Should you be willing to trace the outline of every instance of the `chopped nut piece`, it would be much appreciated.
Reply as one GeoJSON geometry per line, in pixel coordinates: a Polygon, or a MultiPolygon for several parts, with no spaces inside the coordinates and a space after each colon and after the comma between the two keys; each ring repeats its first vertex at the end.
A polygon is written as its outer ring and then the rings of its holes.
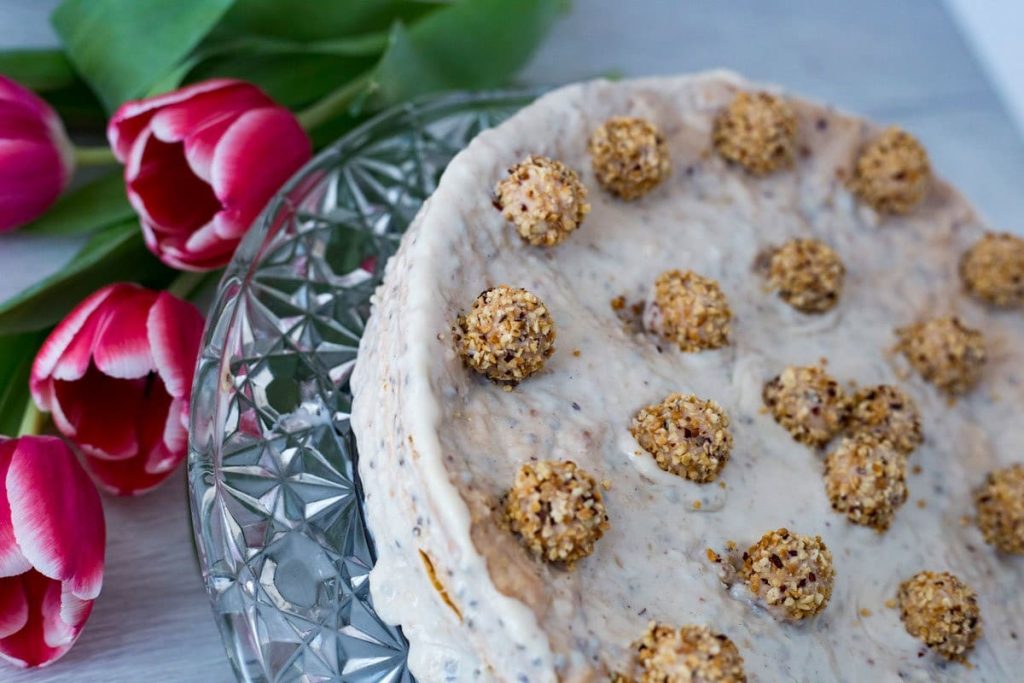
{"type": "Polygon", "coordinates": [[[718,153],[727,160],[737,163],[753,175],[765,175],[778,169],[792,167],[795,155],[797,123],[796,115],[783,98],[764,92],[738,92],[729,105],[719,113],[714,122],[713,143],[718,153]]]}
{"type": "Polygon", "coordinates": [[[848,429],[851,434],[865,433],[890,442],[897,450],[905,454],[911,453],[923,440],[920,416],[915,402],[899,388],[891,385],[880,385],[861,389],[853,397],[848,429]]]}
{"type": "Polygon", "coordinates": [[[975,493],[975,501],[977,512],[977,522],[986,542],[994,546],[1002,552],[1014,554],[1024,554],[1024,464],[1017,464],[988,473],[984,484],[975,493]]]}
{"type": "Polygon", "coordinates": [[[880,213],[893,214],[906,214],[924,198],[930,182],[931,172],[927,153],[920,143],[910,134],[896,127],[890,127],[866,147],[857,160],[851,184],[852,191],[863,201],[880,213]]]}
{"type": "Polygon", "coordinates": [[[524,546],[535,556],[548,562],[563,564],[568,568],[593,552],[595,544],[609,527],[608,518],[600,490],[593,476],[578,467],[571,461],[540,461],[522,465],[517,474],[513,488],[509,491],[505,503],[506,514],[511,528],[519,537],[524,546]]]}
{"type": "Polygon", "coordinates": [[[742,658],[736,645],[725,635],[715,633],[705,626],[685,625],[677,629],[667,625],[651,622],[641,640],[633,644],[634,656],[634,668],[639,671],[636,679],[623,678],[619,680],[634,680],[638,683],[743,683],[747,680],[742,658]]]}
{"type": "Polygon", "coordinates": [[[888,530],[897,509],[905,503],[908,494],[905,482],[906,456],[897,450],[888,441],[881,441],[869,434],[862,433],[852,437],[844,438],[838,447],[827,456],[825,467],[825,488],[833,509],[846,515],[851,522],[870,527],[880,532],[888,530]]]}
{"type": "Polygon", "coordinates": [[[814,616],[823,610],[831,597],[834,577],[832,555],[820,537],[802,536],[782,528],[767,533],[744,553],[742,566],[739,571],[749,590],[769,609],[779,617],[794,621],[814,616]]]}
{"type": "Polygon", "coordinates": [[[957,317],[944,317],[917,323],[897,330],[898,347],[912,366],[924,379],[950,395],[964,394],[979,380],[987,355],[982,333],[966,326],[957,317]]]}
{"type": "Polygon", "coordinates": [[[815,447],[823,446],[845,426],[849,415],[849,402],[839,383],[818,366],[787,366],[781,374],[764,385],[763,399],[775,420],[799,442],[815,447]]]}
{"type": "Polygon", "coordinates": [[[630,431],[642,447],[653,456],[659,467],[667,472],[701,483],[713,481],[729,458],[734,440],[729,430],[729,419],[720,405],[713,401],[700,399],[694,395],[672,393],[660,403],[646,406],[637,413],[630,426],[630,431]]]}
{"type": "Polygon", "coordinates": [[[670,161],[667,147],[661,134],[651,122],[640,117],[611,117],[597,128],[590,137],[588,148],[592,158],[593,170],[598,180],[606,190],[626,200],[633,200],[646,194],[661,182],[670,173],[670,161]]]}
{"type": "Polygon", "coordinates": [[[508,177],[497,184],[497,205],[502,211],[504,218],[513,223],[522,239],[534,246],[553,246],[562,242],[579,227],[590,208],[586,200],[587,193],[576,172],[562,163],[543,156],[533,155],[510,169],[508,177]]]}
{"type": "Polygon", "coordinates": [[[981,617],[975,592],[955,576],[947,572],[922,571],[900,585],[897,595],[901,618],[908,633],[924,642],[931,649],[948,660],[963,662],[981,633],[981,617]]]}
{"type": "Polygon", "coordinates": [[[778,291],[781,298],[797,310],[806,313],[823,313],[834,307],[842,291],[845,275],[845,268],[835,251],[819,240],[811,239],[791,239],[771,254],[769,269],[769,286],[778,291]]]}
{"type": "Polygon", "coordinates": [[[554,351],[555,328],[548,310],[538,297],[524,289],[517,289],[503,285],[481,292],[468,313],[459,317],[453,332],[456,347],[465,362],[476,371],[497,382],[513,385],[538,372],[554,351]]]}
{"type": "Polygon", "coordinates": [[[964,255],[960,264],[960,275],[967,291],[977,298],[993,305],[1003,307],[1015,307],[1024,305],[1024,239],[1007,233],[988,233],[977,241],[964,255]]]}
{"type": "Polygon", "coordinates": [[[728,344],[732,312],[727,300],[717,281],[689,271],[670,270],[663,273],[656,280],[644,316],[645,327],[675,343],[686,353],[719,348],[728,344]]]}

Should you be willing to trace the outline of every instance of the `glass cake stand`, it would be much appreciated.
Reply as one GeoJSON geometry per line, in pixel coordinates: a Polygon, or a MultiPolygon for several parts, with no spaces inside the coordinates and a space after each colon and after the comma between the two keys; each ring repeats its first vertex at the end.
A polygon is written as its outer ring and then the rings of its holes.
{"type": "Polygon", "coordinates": [[[432,98],[393,109],[364,124],[321,153],[280,191],[243,241],[221,283],[207,323],[192,398],[188,473],[195,540],[203,575],[229,658],[240,680],[272,683],[413,681],[406,667],[407,645],[401,631],[376,617],[367,580],[376,555],[366,526],[356,465],[357,449],[349,421],[351,398],[349,383],[372,294],[402,234],[452,158],[481,130],[493,126],[530,101],[537,93],[501,92],[432,98]]]}

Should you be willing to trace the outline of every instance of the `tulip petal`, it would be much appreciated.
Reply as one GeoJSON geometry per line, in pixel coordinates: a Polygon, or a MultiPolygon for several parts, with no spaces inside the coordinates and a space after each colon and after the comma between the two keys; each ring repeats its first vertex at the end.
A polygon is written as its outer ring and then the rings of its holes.
{"type": "Polygon", "coordinates": [[[15,103],[30,111],[37,117],[41,119],[49,126],[60,125],[59,117],[49,104],[30,89],[23,86],[13,79],[0,75],[0,101],[15,103]]]}
{"type": "Polygon", "coordinates": [[[97,331],[92,356],[97,369],[106,375],[115,378],[135,379],[144,377],[155,369],[147,335],[147,321],[151,307],[158,297],[156,292],[137,287],[122,289],[123,295],[115,302],[112,298],[108,303],[109,310],[102,327],[97,331]]]}
{"type": "Polygon", "coordinates": [[[188,233],[207,223],[222,206],[209,185],[193,173],[188,164],[183,151],[183,143],[167,143],[157,140],[147,131],[139,143],[141,150],[137,165],[131,163],[125,168],[127,186],[134,200],[133,204],[144,220],[165,231],[188,233]]]}
{"type": "Polygon", "coordinates": [[[0,231],[10,230],[38,217],[57,199],[65,184],[65,174],[62,158],[58,149],[49,141],[37,142],[26,140],[0,140],[0,231]]]}
{"type": "MultiPolygon", "coordinates": [[[[135,424],[147,383],[152,381],[152,376],[135,380],[117,379],[106,376],[91,366],[82,378],[72,382],[58,381],[54,383],[55,401],[64,422],[71,428],[68,432],[61,426],[61,431],[71,438],[85,451],[95,456],[110,459],[127,459],[137,454],[139,449],[135,424]]],[[[55,423],[58,410],[54,409],[55,423]]]]}
{"type": "Polygon", "coordinates": [[[231,79],[212,79],[185,87],[169,93],[146,99],[126,102],[115,112],[108,125],[107,137],[118,159],[123,162],[128,158],[131,149],[140,135],[147,129],[154,114],[163,107],[188,100],[194,96],[232,86],[241,82],[231,79]]]}
{"type": "MultiPolygon", "coordinates": [[[[37,404],[41,410],[50,410],[49,400],[53,394],[43,390],[42,386],[53,372],[55,367],[93,313],[110,295],[119,285],[110,285],[95,292],[84,300],[58,324],[43,343],[33,363],[30,379],[30,389],[37,404]]],[[[81,369],[83,375],[88,363],[88,357],[81,369]]]]}
{"type": "Polygon", "coordinates": [[[237,119],[220,140],[215,152],[212,168],[212,183],[216,195],[225,208],[222,212],[224,225],[233,226],[231,237],[238,238],[249,228],[252,222],[281,185],[311,157],[311,142],[290,111],[280,107],[270,107],[248,111],[237,119]]]}
{"type": "Polygon", "coordinates": [[[49,134],[50,130],[46,120],[42,119],[33,109],[20,102],[0,99],[0,141],[6,141],[21,140],[26,142],[49,143],[50,139],[49,134]]]}
{"type": "Polygon", "coordinates": [[[183,140],[208,126],[222,124],[225,120],[234,118],[244,111],[274,105],[272,101],[258,88],[248,83],[237,82],[228,86],[198,94],[186,100],[167,105],[155,113],[150,124],[156,138],[166,142],[178,142],[183,140]]]}
{"type": "Polygon", "coordinates": [[[67,584],[52,582],[45,595],[41,608],[43,620],[43,640],[51,649],[73,644],[92,610],[93,601],[79,598],[69,590],[67,584]]]}
{"type": "Polygon", "coordinates": [[[208,183],[212,183],[212,165],[217,145],[225,132],[234,122],[234,118],[225,118],[185,137],[184,148],[187,161],[195,174],[208,183]]]}
{"type": "MultiPolygon", "coordinates": [[[[16,578],[21,581],[28,606],[28,619],[22,628],[8,637],[0,639],[0,657],[19,667],[34,667],[48,665],[64,655],[77,638],[84,624],[84,620],[74,627],[53,623],[53,618],[60,618],[61,583],[48,578],[36,571],[31,571],[16,578]],[[50,645],[50,637],[59,644],[50,645]]],[[[78,615],[88,616],[87,609],[78,609],[78,615]]]]}
{"type": "MultiPolygon", "coordinates": [[[[30,569],[31,565],[25,557],[17,543],[11,519],[10,507],[5,486],[0,486],[0,577],[13,577],[30,569]]],[[[0,444],[0,482],[6,481],[7,473],[17,445],[18,439],[4,439],[0,444]]]]}
{"type": "Polygon", "coordinates": [[[20,575],[0,578],[0,639],[5,638],[22,629],[28,621],[29,615],[29,607],[22,579],[20,575]]]}
{"type": "Polygon", "coordinates": [[[24,555],[38,572],[52,579],[66,583],[69,591],[80,599],[92,600],[99,594],[102,584],[105,544],[105,531],[102,505],[96,489],[67,446],[55,437],[24,437],[19,440],[8,473],[6,485],[15,535],[24,555]]]}
{"type": "Polygon", "coordinates": [[[168,393],[176,399],[187,398],[190,392],[201,340],[204,322],[202,315],[193,304],[179,299],[166,292],[161,292],[150,310],[147,323],[148,339],[157,372],[162,379],[168,393]]]}

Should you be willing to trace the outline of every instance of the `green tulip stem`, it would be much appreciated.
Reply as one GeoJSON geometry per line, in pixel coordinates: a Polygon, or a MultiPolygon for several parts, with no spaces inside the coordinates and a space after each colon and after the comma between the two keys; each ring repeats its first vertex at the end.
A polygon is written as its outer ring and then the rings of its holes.
{"type": "Polygon", "coordinates": [[[74,147],[74,158],[76,167],[82,167],[112,165],[118,162],[112,150],[107,147],[74,147]]]}
{"type": "Polygon", "coordinates": [[[192,294],[198,290],[211,274],[207,272],[181,272],[170,284],[167,288],[168,292],[181,299],[188,300],[192,294]]]}
{"type": "Polygon", "coordinates": [[[369,72],[346,83],[303,111],[297,113],[297,118],[304,129],[308,132],[330,120],[345,113],[356,99],[365,91],[370,78],[369,72]]]}
{"type": "Polygon", "coordinates": [[[30,397],[27,401],[26,408],[21,421],[18,432],[18,436],[30,436],[39,434],[46,422],[47,416],[38,410],[34,400],[30,397]]]}

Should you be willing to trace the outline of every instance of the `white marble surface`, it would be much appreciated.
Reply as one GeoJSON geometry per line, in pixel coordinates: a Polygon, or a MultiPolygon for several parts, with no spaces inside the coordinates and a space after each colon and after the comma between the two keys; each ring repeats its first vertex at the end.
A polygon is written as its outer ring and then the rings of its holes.
{"type": "MultiPolygon", "coordinates": [[[[904,125],[924,139],[939,171],[961,186],[995,225],[1020,231],[1020,178],[1024,177],[1024,144],[946,10],[938,0],[865,0],[829,4],[814,0],[633,0],[576,0],[573,12],[561,22],[521,79],[530,83],[557,83],[612,72],[627,75],[666,73],[725,66],[871,116],[904,125]]],[[[137,500],[106,499],[109,533],[105,589],[79,643],[64,659],[49,668],[31,673],[0,669],[0,681],[7,683],[133,683],[142,679],[162,683],[219,683],[233,680],[207,602],[192,551],[183,473],[177,474],[159,491],[137,500]]],[[[62,265],[72,246],[11,236],[0,239],[0,299],[62,265]]],[[[0,0],[0,48],[51,43],[54,39],[44,19],[55,0],[0,0]]]]}

